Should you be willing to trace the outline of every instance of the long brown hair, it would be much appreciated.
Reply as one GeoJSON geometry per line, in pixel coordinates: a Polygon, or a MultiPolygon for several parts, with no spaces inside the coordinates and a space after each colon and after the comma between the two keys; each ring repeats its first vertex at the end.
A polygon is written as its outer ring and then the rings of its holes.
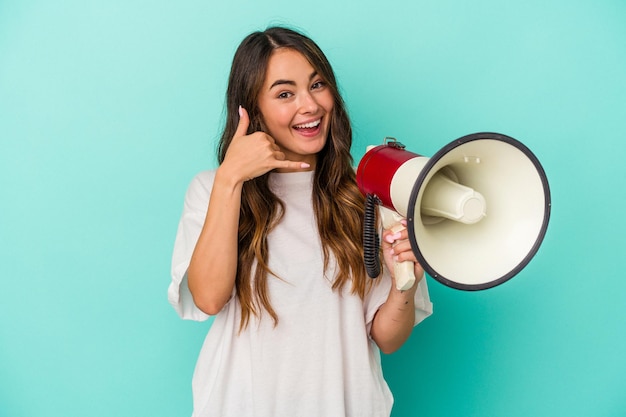
{"type": "MultiPolygon", "coordinates": [[[[248,133],[263,130],[263,119],[257,105],[258,97],[265,78],[270,57],[277,48],[289,48],[301,53],[323,79],[332,92],[334,102],[329,133],[325,146],[318,154],[313,183],[312,200],[324,256],[324,269],[326,272],[333,255],[339,271],[333,282],[333,290],[338,291],[351,281],[351,292],[363,298],[371,281],[366,277],[362,259],[363,249],[362,224],[364,209],[364,199],[357,187],[351,154],[352,130],[344,102],[338,90],[336,79],[330,63],[319,47],[309,38],[293,30],[282,27],[272,27],[260,32],[255,32],[247,36],[239,46],[233,59],[226,96],[226,121],[219,145],[218,160],[222,163],[239,121],[238,109],[240,105],[247,109],[250,116],[250,125],[248,133]]],[[[267,265],[268,253],[267,236],[280,221],[284,212],[284,204],[270,189],[268,183],[269,173],[246,182],[243,186],[239,225],[239,260],[236,281],[236,293],[242,307],[241,329],[246,327],[252,314],[259,317],[263,309],[268,312],[276,325],[278,318],[271,305],[267,287],[268,275],[272,274],[267,265]],[[253,277],[251,276],[255,260],[257,264],[253,277]]]]}

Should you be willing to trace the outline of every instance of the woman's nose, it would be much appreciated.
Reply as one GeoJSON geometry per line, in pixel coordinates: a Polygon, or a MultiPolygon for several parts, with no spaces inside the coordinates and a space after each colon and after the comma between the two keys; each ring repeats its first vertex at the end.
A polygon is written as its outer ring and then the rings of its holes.
{"type": "Polygon", "coordinates": [[[304,113],[314,113],[318,110],[319,106],[318,102],[313,95],[308,92],[307,93],[300,95],[300,111],[304,113]]]}

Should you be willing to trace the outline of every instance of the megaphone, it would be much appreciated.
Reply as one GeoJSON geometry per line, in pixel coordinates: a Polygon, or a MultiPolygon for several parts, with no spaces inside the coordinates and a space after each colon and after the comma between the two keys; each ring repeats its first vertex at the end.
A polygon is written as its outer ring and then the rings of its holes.
{"type": "MultiPolygon", "coordinates": [[[[365,249],[364,260],[369,277],[377,277],[380,272],[378,235],[376,231],[376,206],[384,227],[399,230],[401,218],[405,218],[412,250],[420,264],[429,275],[446,286],[469,291],[488,289],[508,281],[522,270],[536,254],[545,236],[549,220],[551,205],[549,185],[544,170],[535,155],[519,141],[503,134],[485,132],[464,136],[449,143],[429,158],[406,150],[402,144],[393,138],[386,138],[383,145],[369,147],[357,168],[357,186],[367,198],[364,232],[365,249]]],[[[410,288],[415,280],[412,261],[395,265],[396,286],[400,289],[410,288]]]]}

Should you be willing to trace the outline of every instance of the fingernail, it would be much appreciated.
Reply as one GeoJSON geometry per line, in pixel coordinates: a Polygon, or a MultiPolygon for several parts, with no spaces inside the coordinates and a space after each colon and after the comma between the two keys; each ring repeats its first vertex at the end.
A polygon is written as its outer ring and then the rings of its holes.
{"type": "Polygon", "coordinates": [[[306,163],[301,163],[301,168],[309,168],[310,166],[310,164],[306,163]]]}
{"type": "Polygon", "coordinates": [[[406,219],[402,219],[400,222],[402,225],[406,227],[407,225],[407,221],[406,219]]]}
{"type": "Polygon", "coordinates": [[[393,243],[394,241],[393,235],[387,235],[385,238],[385,240],[389,243],[393,243]]]}
{"type": "Polygon", "coordinates": [[[239,105],[238,110],[239,117],[242,117],[243,112],[242,111],[242,107],[243,106],[239,105]]]}
{"type": "Polygon", "coordinates": [[[401,235],[401,234],[402,233],[398,232],[393,235],[392,236],[394,240],[394,241],[398,239],[400,239],[401,235]]]}

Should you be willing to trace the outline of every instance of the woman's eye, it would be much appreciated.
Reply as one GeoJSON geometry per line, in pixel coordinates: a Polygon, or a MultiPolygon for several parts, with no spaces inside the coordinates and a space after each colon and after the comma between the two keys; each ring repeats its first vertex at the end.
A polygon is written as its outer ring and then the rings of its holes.
{"type": "Polygon", "coordinates": [[[292,94],[289,92],[283,92],[278,95],[278,98],[283,99],[285,99],[291,97],[292,94]]]}
{"type": "Polygon", "coordinates": [[[322,81],[316,81],[311,87],[311,89],[317,89],[321,88],[325,86],[325,83],[322,81]]]}

